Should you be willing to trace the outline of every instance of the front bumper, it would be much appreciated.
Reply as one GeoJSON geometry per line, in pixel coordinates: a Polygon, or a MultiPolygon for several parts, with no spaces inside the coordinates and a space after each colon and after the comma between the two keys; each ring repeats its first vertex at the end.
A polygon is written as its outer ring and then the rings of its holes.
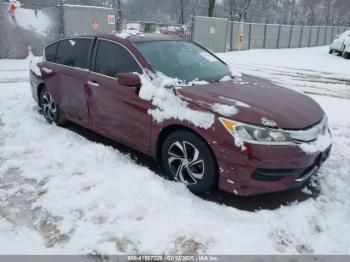
{"type": "Polygon", "coordinates": [[[219,188],[227,192],[245,196],[281,191],[302,186],[312,177],[329,157],[331,150],[331,145],[324,151],[311,154],[303,151],[297,146],[272,146],[247,144],[247,149],[242,152],[236,147],[230,147],[222,145],[216,145],[213,149],[217,157],[220,169],[219,184],[219,188]]]}

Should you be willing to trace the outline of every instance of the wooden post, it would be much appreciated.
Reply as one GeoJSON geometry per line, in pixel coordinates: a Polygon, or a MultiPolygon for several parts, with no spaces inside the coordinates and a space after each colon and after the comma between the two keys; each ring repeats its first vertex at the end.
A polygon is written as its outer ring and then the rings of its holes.
{"type": "Polygon", "coordinates": [[[252,27],[252,25],[253,24],[249,23],[249,36],[248,49],[252,48],[251,47],[251,33],[252,29],[251,31],[252,27]]]}
{"type": "Polygon", "coordinates": [[[280,24],[278,29],[277,44],[276,48],[279,49],[280,40],[281,30],[281,26],[283,25],[280,24]]]}
{"type": "Polygon", "coordinates": [[[294,26],[292,25],[290,28],[289,38],[288,47],[289,49],[291,47],[291,43],[293,30],[294,26]]]}
{"type": "Polygon", "coordinates": [[[266,39],[267,29],[267,25],[265,22],[264,28],[264,32],[263,45],[263,49],[267,48],[266,47],[266,39]]]}
{"type": "Polygon", "coordinates": [[[301,33],[299,41],[299,48],[301,48],[303,36],[304,30],[304,26],[301,26],[301,33]]]}

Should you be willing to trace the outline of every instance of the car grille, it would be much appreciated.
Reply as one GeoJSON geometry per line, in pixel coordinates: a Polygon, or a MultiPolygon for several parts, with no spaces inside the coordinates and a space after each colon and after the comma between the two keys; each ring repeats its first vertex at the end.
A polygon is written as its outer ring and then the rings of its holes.
{"type": "Polygon", "coordinates": [[[256,169],[252,176],[253,179],[260,181],[272,182],[280,180],[287,176],[295,176],[296,180],[295,185],[303,183],[306,180],[315,173],[320,166],[329,158],[331,150],[331,146],[327,150],[319,154],[315,159],[313,164],[306,168],[284,169],[266,169],[260,168],[256,169]]]}

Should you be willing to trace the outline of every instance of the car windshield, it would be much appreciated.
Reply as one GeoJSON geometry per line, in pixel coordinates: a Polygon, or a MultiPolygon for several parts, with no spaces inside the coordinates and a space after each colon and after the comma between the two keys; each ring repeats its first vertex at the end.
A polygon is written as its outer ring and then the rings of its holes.
{"type": "Polygon", "coordinates": [[[203,80],[211,83],[219,80],[226,76],[231,76],[231,73],[227,65],[211,54],[204,49],[191,42],[183,41],[154,41],[150,42],[140,42],[135,44],[137,48],[153,68],[169,77],[176,78],[185,82],[189,82],[197,80],[199,81],[203,80]]]}

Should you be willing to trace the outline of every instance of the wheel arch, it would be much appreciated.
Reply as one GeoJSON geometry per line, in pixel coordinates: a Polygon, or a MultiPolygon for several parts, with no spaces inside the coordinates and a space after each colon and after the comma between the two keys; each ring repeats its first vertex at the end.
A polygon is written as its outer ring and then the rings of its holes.
{"type": "Polygon", "coordinates": [[[45,87],[45,84],[44,83],[40,83],[37,88],[37,96],[38,100],[38,104],[41,108],[41,103],[40,99],[41,101],[40,96],[42,91],[45,87]]]}
{"type": "Polygon", "coordinates": [[[210,151],[213,156],[214,160],[216,166],[215,167],[218,173],[219,169],[219,166],[217,160],[216,154],[215,153],[211,147],[209,141],[208,143],[208,139],[204,139],[206,138],[198,132],[197,132],[193,129],[187,126],[177,124],[173,124],[165,127],[159,132],[153,151],[154,151],[153,156],[159,164],[162,160],[161,153],[162,146],[167,136],[172,133],[176,131],[183,130],[188,131],[198,136],[208,147],[210,151]]]}

